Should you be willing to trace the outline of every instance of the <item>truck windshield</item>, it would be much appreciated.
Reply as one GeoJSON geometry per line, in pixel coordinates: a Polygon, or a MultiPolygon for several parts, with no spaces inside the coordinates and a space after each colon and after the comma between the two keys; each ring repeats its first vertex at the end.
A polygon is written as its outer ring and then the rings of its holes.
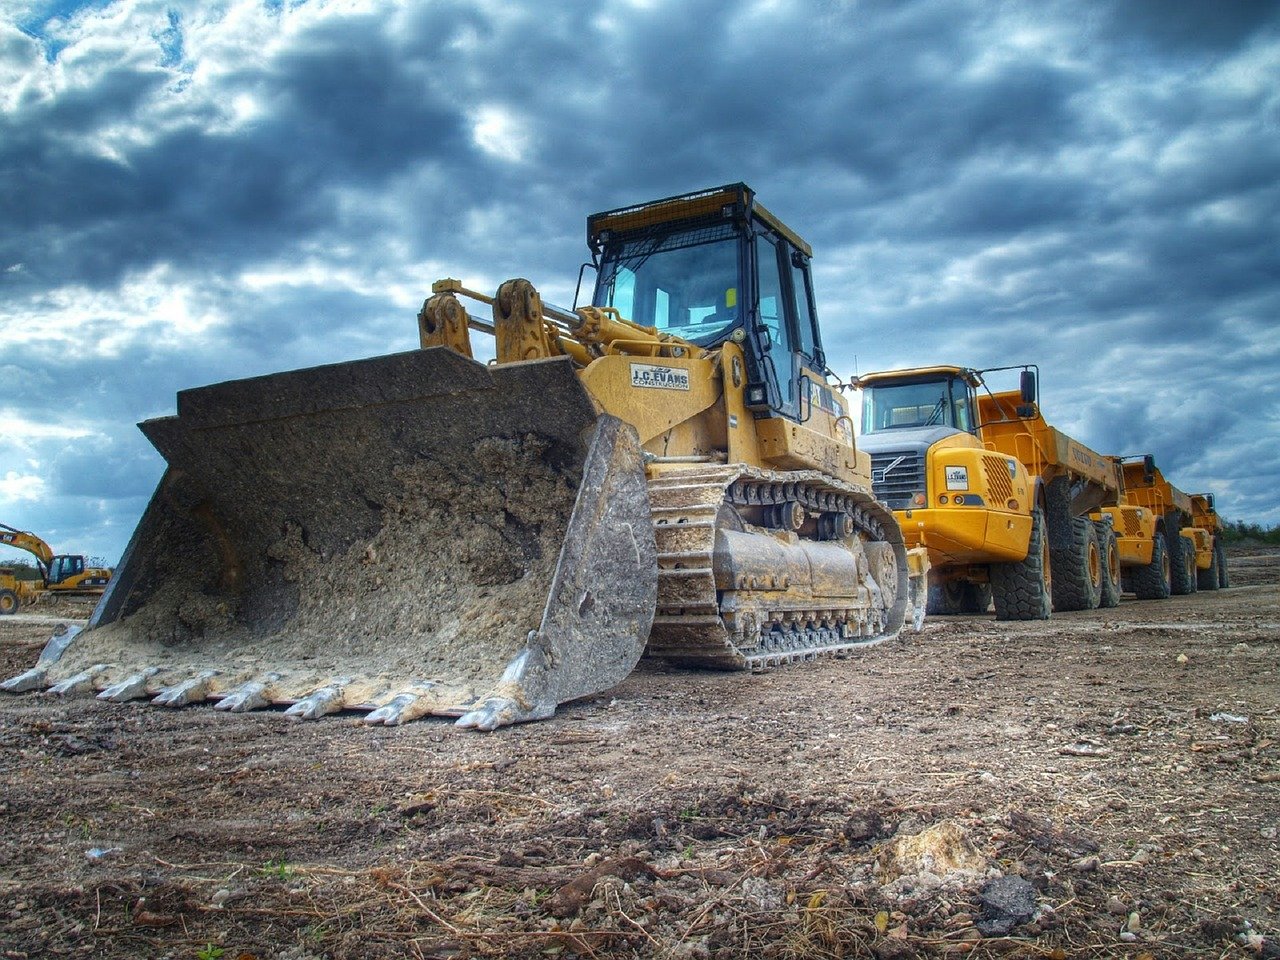
{"type": "Polygon", "coordinates": [[[964,431],[972,431],[972,417],[966,387],[952,378],[940,380],[868,386],[862,393],[862,431],[863,435],[886,430],[934,426],[949,426],[964,431]]]}
{"type": "Polygon", "coordinates": [[[727,224],[693,230],[648,234],[641,237],[622,238],[605,246],[593,304],[615,307],[623,317],[635,323],[667,332],[706,347],[719,341],[741,322],[742,310],[737,229],[727,224]]]}

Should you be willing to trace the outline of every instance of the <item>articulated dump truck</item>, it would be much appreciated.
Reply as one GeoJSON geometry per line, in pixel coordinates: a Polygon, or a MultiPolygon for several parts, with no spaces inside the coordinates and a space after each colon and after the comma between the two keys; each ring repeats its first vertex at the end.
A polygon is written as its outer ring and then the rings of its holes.
{"type": "Polygon", "coordinates": [[[1224,549],[1220,535],[1221,525],[1215,509],[1212,494],[1187,495],[1165,479],[1151,455],[1113,458],[1122,473],[1123,491],[1119,503],[1102,508],[1102,513],[1110,516],[1117,534],[1124,589],[1141,599],[1160,599],[1228,586],[1224,549]]]}
{"type": "Polygon", "coordinates": [[[548,717],[560,703],[604,691],[626,677],[644,653],[686,665],[753,670],[876,644],[923,616],[924,550],[908,551],[893,513],[870,492],[870,457],[856,450],[846,401],[830,387],[811,286],[809,246],[761,205],[742,183],[596,214],[587,221],[596,281],[592,305],[567,311],[545,303],[528,280],[508,280],[492,297],[440,280],[419,315],[419,350],[186,390],[177,395],[177,414],[140,425],[169,465],[87,630],[51,639],[36,666],[2,686],[173,705],[202,701],[232,712],[283,704],[294,717],[313,718],[345,708],[365,711],[368,723],[395,724],[433,713],[482,729],[548,717]],[[493,334],[497,359],[488,365],[472,360],[471,330],[493,334]],[[491,322],[468,313],[463,297],[491,306],[491,322]]]}
{"type": "Polygon", "coordinates": [[[909,547],[927,549],[930,563],[928,609],[930,614],[983,613],[993,604],[998,620],[1046,619],[1052,611],[1115,606],[1119,601],[1121,568],[1115,534],[1108,519],[1090,517],[1100,506],[1117,503],[1122,482],[1116,464],[1046,423],[1038,408],[1035,369],[1022,366],[1019,390],[993,393],[986,389],[982,371],[950,365],[873,373],[858,378],[863,404],[859,448],[872,456],[873,491],[893,509],[909,547]]]}

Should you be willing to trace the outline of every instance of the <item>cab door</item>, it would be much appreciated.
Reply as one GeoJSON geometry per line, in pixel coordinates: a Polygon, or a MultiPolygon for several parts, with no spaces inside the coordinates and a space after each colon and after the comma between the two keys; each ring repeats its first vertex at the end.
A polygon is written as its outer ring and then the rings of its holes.
{"type": "Polygon", "coordinates": [[[794,333],[794,307],[791,301],[789,279],[783,272],[783,255],[787,248],[786,244],[770,232],[760,231],[754,236],[755,294],[756,318],[754,332],[760,379],[766,384],[769,412],[795,420],[800,420],[799,362],[794,333]]]}

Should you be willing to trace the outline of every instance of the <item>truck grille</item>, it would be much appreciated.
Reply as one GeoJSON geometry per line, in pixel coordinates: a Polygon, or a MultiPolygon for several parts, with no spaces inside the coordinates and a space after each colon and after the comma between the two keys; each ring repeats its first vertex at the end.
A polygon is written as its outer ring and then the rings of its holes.
{"type": "Polygon", "coordinates": [[[911,506],[910,500],[913,494],[925,492],[925,471],[923,455],[914,451],[872,453],[872,485],[875,496],[893,509],[905,509],[911,506]]]}
{"type": "Polygon", "coordinates": [[[1012,498],[1013,488],[1008,466],[1006,461],[999,457],[988,455],[984,455],[983,459],[984,473],[992,506],[1002,506],[1012,498]]]}

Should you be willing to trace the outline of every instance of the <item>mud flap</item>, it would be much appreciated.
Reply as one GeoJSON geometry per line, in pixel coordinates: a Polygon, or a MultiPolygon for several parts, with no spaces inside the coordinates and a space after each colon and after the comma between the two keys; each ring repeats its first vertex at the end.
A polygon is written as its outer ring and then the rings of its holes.
{"type": "Polygon", "coordinates": [[[596,411],[567,358],[485,367],[442,347],[210,386],[179,393],[177,415],[140,425],[170,465],[91,621],[60,657],[41,664],[41,685],[51,687],[91,671],[87,687],[110,699],[146,697],[172,705],[207,699],[230,711],[287,703],[295,716],[315,717],[341,709],[363,709],[372,723],[400,723],[428,713],[457,716],[463,725],[485,728],[549,716],[558,704],[608,689],[629,674],[643,651],[656,605],[657,566],[641,452],[633,428],[596,411]]]}

